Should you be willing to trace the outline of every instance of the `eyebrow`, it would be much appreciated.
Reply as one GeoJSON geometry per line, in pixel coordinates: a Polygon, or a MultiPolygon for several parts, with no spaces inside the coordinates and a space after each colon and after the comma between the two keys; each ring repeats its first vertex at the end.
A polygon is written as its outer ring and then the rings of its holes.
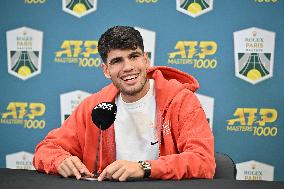
{"type": "Polygon", "coordinates": [[[142,55],[142,53],[138,51],[134,51],[130,53],[129,56],[134,55],[142,55]]]}

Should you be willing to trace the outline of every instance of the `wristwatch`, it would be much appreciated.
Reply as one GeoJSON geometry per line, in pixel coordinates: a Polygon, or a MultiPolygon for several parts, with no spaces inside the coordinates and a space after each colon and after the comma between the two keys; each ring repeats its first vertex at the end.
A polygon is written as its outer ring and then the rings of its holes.
{"type": "Polygon", "coordinates": [[[143,168],[144,172],[144,178],[148,178],[151,174],[151,164],[147,161],[138,161],[138,163],[142,170],[143,168]]]}

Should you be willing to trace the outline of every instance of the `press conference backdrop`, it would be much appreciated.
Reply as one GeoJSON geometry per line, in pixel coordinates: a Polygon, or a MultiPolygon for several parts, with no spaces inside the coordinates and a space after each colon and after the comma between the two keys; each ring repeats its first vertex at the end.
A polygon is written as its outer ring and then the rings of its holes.
{"type": "Polygon", "coordinates": [[[283,129],[284,123],[284,73],[284,1],[278,0],[136,0],[1,0],[0,39],[0,73],[1,77],[0,120],[0,167],[33,169],[31,162],[35,147],[51,129],[58,128],[82,100],[90,94],[99,90],[110,82],[104,76],[100,67],[102,63],[97,50],[97,43],[100,36],[107,28],[116,25],[131,25],[141,31],[145,44],[145,49],[153,65],[174,67],[190,74],[197,78],[201,87],[197,92],[215,137],[215,151],[226,153],[237,163],[238,174],[236,178],[247,180],[284,180],[284,133],[283,129]]]}

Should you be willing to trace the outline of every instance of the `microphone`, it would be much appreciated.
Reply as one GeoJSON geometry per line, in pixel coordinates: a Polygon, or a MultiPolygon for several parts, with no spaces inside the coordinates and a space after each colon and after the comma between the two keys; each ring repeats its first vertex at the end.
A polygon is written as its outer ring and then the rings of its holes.
{"type": "Polygon", "coordinates": [[[97,151],[95,163],[94,172],[94,177],[98,177],[101,170],[98,171],[97,169],[98,159],[98,155],[100,151],[100,157],[102,157],[102,152],[100,148],[101,134],[102,130],[106,130],[107,129],[114,123],[116,116],[117,111],[117,107],[115,103],[107,102],[103,102],[94,107],[94,108],[92,111],[92,115],[91,113],[93,123],[99,128],[99,133],[97,151]]]}
{"type": "Polygon", "coordinates": [[[99,129],[104,130],[108,129],[113,123],[115,120],[116,115],[117,111],[117,107],[115,103],[107,102],[102,102],[95,107],[92,112],[92,120],[93,122],[99,129]]]}

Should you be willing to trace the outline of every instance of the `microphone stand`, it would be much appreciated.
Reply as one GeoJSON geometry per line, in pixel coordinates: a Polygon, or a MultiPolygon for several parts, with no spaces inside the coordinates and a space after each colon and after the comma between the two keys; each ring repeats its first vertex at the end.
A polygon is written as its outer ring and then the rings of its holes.
{"type": "Polygon", "coordinates": [[[101,136],[102,130],[101,129],[101,125],[100,123],[99,130],[98,143],[96,157],[95,162],[94,173],[94,177],[97,178],[98,178],[98,177],[100,173],[98,173],[98,158],[100,151],[99,153],[100,148],[101,136]]]}

